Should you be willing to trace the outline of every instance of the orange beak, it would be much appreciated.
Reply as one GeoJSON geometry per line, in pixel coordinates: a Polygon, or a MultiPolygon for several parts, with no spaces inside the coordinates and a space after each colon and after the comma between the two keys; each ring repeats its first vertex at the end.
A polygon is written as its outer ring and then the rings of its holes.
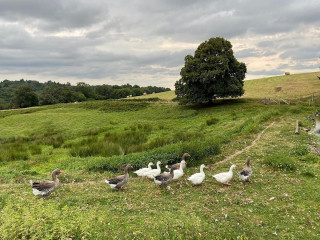
{"type": "Polygon", "coordinates": [[[59,173],[63,173],[62,169],[61,171],[60,169],[59,173]]]}

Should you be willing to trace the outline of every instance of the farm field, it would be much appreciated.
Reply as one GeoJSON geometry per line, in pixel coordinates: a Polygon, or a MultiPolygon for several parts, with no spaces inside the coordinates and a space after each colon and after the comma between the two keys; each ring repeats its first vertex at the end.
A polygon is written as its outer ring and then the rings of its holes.
{"type": "Polygon", "coordinates": [[[74,104],[64,104],[0,112],[0,239],[315,239],[320,238],[319,173],[320,157],[316,154],[319,143],[318,137],[301,130],[299,134],[295,134],[296,120],[303,129],[313,129],[311,118],[320,107],[320,81],[316,78],[317,72],[246,81],[244,96],[238,99],[217,100],[214,106],[181,106],[170,100],[174,98],[174,91],[150,95],[141,99],[110,101],[97,101],[74,104]],[[124,164],[131,163],[135,169],[146,166],[150,161],[161,161],[163,171],[166,164],[178,162],[185,151],[192,156],[186,159],[187,167],[183,179],[170,183],[171,189],[158,189],[153,181],[137,177],[131,171],[126,190],[112,191],[103,180],[121,174],[124,164]],[[64,173],[59,176],[61,186],[46,199],[38,199],[32,193],[29,180],[49,179],[54,168],[60,168],[64,173]],[[221,186],[211,175],[229,170],[231,163],[237,165],[231,186],[221,186]],[[239,183],[237,173],[245,164],[248,155],[252,160],[253,174],[250,184],[239,183]],[[185,179],[197,171],[202,163],[207,165],[205,182],[195,187],[185,179]],[[264,105],[261,100],[265,97],[292,99],[292,104],[276,104],[264,105]],[[225,159],[238,151],[243,151],[226,161],[225,159]],[[277,93],[273,90],[280,85],[283,90],[277,93]],[[314,101],[310,101],[312,93],[314,101]]]}

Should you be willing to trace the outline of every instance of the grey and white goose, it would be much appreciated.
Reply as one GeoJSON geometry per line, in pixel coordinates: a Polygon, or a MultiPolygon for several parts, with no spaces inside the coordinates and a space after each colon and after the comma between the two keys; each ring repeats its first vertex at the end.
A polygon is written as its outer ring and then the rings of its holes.
{"type": "MultiPolygon", "coordinates": [[[[175,171],[176,170],[180,168],[180,163],[175,163],[177,164],[170,165],[166,165],[165,167],[170,170],[172,167],[175,171]]],[[[188,153],[184,153],[181,159],[181,161],[185,160],[186,157],[190,157],[190,154],[188,153]]],[[[186,164],[184,164],[182,166],[184,170],[186,168],[186,164]]]]}
{"type": "Polygon", "coordinates": [[[250,178],[252,174],[252,169],[250,165],[251,158],[249,157],[251,156],[249,156],[246,163],[246,167],[243,168],[239,174],[240,181],[246,182],[250,182],[250,178]]]}
{"type": "Polygon", "coordinates": [[[129,179],[129,174],[128,172],[129,168],[133,168],[132,165],[128,164],[125,168],[124,170],[125,174],[123,175],[118,176],[110,179],[109,180],[105,180],[106,183],[109,184],[112,189],[118,189],[116,190],[125,189],[124,186],[128,181],[129,179]]]}
{"type": "Polygon", "coordinates": [[[154,182],[159,186],[166,185],[171,182],[174,176],[174,170],[175,169],[171,168],[170,172],[165,172],[157,176],[154,176],[154,182]]]}
{"type": "Polygon", "coordinates": [[[44,197],[45,197],[51,194],[54,190],[58,188],[60,184],[59,180],[57,177],[57,175],[61,174],[63,172],[61,170],[57,168],[52,173],[52,177],[53,181],[50,181],[46,180],[38,182],[34,182],[31,180],[30,179],[30,183],[32,187],[33,193],[35,196],[44,197]]]}

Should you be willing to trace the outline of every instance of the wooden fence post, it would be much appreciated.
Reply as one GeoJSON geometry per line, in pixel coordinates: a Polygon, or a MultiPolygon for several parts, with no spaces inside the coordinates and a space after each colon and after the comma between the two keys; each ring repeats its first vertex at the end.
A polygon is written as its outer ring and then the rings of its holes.
{"type": "Polygon", "coordinates": [[[296,123],[296,127],[295,134],[299,134],[299,121],[297,119],[296,123]]]}

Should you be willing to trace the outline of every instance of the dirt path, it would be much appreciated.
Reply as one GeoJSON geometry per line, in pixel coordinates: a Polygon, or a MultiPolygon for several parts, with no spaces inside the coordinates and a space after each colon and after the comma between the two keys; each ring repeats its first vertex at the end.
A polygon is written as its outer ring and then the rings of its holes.
{"type": "Polygon", "coordinates": [[[254,141],[249,145],[241,150],[236,151],[234,154],[228,156],[223,160],[215,163],[209,166],[211,167],[216,166],[216,165],[224,163],[231,160],[231,159],[244,152],[248,150],[256,144],[260,139],[263,134],[268,128],[272,127],[275,123],[276,122],[273,122],[264,129],[259,133],[254,141]]]}

